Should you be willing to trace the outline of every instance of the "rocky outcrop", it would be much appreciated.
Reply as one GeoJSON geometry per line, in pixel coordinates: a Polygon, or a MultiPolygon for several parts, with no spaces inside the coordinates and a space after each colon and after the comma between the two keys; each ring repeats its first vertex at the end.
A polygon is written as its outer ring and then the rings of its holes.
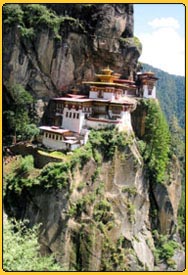
{"type": "Polygon", "coordinates": [[[155,206],[158,213],[157,214],[158,223],[156,227],[160,228],[160,232],[165,235],[172,235],[176,234],[177,230],[177,220],[178,208],[181,197],[181,178],[179,162],[175,156],[173,156],[172,161],[169,166],[169,175],[170,175],[166,181],[166,184],[162,185],[163,184],[151,184],[151,190],[155,202],[155,206]]]}
{"type": "Polygon", "coordinates": [[[71,86],[80,85],[82,80],[90,80],[94,78],[94,74],[100,71],[105,65],[109,65],[124,76],[129,76],[130,72],[135,72],[138,58],[141,52],[141,47],[135,41],[133,37],[133,6],[129,4],[74,5],[65,4],[65,5],[48,4],[47,7],[52,9],[57,12],[60,16],[65,15],[81,22],[83,30],[78,27],[71,27],[68,23],[61,26],[60,34],[61,40],[57,40],[53,32],[46,26],[35,30],[36,33],[35,38],[22,36],[20,24],[4,24],[3,33],[3,83],[7,90],[14,84],[18,83],[22,85],[37,99],[47,100],[54,96],[61,95],[62,91],[67,91],[71,86]]]}

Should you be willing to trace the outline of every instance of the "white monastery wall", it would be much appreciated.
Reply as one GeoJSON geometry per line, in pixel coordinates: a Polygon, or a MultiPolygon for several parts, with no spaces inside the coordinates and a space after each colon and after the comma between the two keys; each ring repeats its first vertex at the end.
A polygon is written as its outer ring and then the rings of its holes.
{"type": "Polygon", "coordinates": [[[65,150],[66,148],[66,144],[61,141],[59,141],[54,139],[46,138],[44,135],[43,138],[42,143],[47,147],[57,150],[65,150]]]}
{"type": "Polygon", "coordinates": [[[89,96],[89,98],[96,99],[98,98],[98,92],[96,91],[90,91],[89,96]]]}
{"type": "Polygon", "coordinates": [[[62,126],[64,129],[68,129],[74,132],[76,132],[80,133],[81,130],[84,125],[85,116],[82,110],[75,111],[77,110],[73,109],[64,108],[64,110],[62,126]]]}
{"type": "Polygon", "coordinates": [[[104,92],[103,94],[103,98],[109,100],[114,100],[115,98],[114,93],[110,93],[104,92]]]}
{"type": "Polygon", "coordinates": [[[154,86],[152,90],[151,95],[149,93],[148,87],[149,86],[145,85],[143,87],[143,97],[146,98],[156,98],[156,87],[154,86]]]}

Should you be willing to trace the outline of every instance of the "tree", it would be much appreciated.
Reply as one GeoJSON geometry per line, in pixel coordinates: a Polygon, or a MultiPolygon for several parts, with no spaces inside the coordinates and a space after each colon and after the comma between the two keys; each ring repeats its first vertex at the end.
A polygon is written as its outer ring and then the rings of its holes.
{"type": "Polygon", "coordinates": [[[34,129],[33,125],[30,124],[29,112],[28,111],[29,107],[33,101],[32,97],[21,85],[18,84],[14,85],[10,88],[10,94],[12,98],[13,102],[10,107],[9,110],[4,111],[3,114],[5,116],[9,129],[10,133],[12,133],[14,137],[14,143],[16,143],[17,137],[21,140],[27,137],[31,138],[31,134],[32,135],[38,134],[37,133],[36,129],[34,129]]]}
{"type": "Polygon", "coordinates": [[[170,135],[168,125],[163,113],[160,108],[160,106],[156,100],[150,100],[148,103],[148,107],[146,121],[146,127],[144,139],[146,143],[146,149],[145,147],[144,157],[147,164],[150,175],[152,178],[161,183],[164,179],[165,173],[167,166],[169,158],[170,144],[170,135]]]}
{"type": "Polygon", "coordinates": [[[60,265],[56,263],[53,256],[44,257],[40,256],[39,251],[39,245],[37,241],[37,235],[38,229],[36,226],[32,229],[28,229],[23,222],[13,222],[6,220],[4,223],[3,246],[3,267],[4,271],[62,271],[64,270],[60,265]]]}

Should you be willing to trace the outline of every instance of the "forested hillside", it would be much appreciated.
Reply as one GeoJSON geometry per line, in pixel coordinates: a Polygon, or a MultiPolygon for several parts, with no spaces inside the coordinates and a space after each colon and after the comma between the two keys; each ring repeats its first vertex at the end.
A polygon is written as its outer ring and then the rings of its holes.
{"type": "Polygon", "coordinates": [[[161,107],[165,114],[169,123],[172,119],[174,115],[177,117],[179,125],[183,128],[185,128],[185,78],[181,76],[173,75],[167,73],[159,69],[155,68],[150,65],[146,64],[142,64],[144,72],[145,71],[151,71],[155,72],[155,73],[159,79],[157,83],[157,96],[160,101],[161,107]]]}

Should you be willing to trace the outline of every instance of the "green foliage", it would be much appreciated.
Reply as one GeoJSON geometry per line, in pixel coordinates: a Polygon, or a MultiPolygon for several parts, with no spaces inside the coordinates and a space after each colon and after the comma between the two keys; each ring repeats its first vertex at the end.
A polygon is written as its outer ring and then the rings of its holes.
{"type": "MultiPolygon", "coordinates": [[[[94,157],[96,158],[96,150],[100,153],[101,153],[104,159],[105,160],[109,160],[114,156],[116,149],[123,150],[125,149],[126,145],[130,142],[125,132],[120,132],[119,133],[117,129],[107,129],[103,130],[100,130],[96,131],[92,130],[90,133],[89,138],[89,142],[91,145],[94,157]]],[[[99,160],[96,161],[100,162],[102,157],[98,156],[99,160]]]]}
{"type": "Polygon", "coordinates": [[[27,124],[24,129],[24,133],[23,131],[22,136],[24,139],[25,140],[30,140],[34,138],[34,137],[39,135],[40,131],[38,127],[33,123],[29,124],[27,124]]]}
{"type": "Polygon", "coordinates": [[[186,206],[185,201],[186,201],[185,198],[185,190],[183,190],[182,193],[181,201],[180,202],[178,212],[178,232],[179,232],[182,243],[185,244],[186,232],[186,227],[185,229],[186,221],[186,217],[185,204],[186,206]]]}
{"type": "Polygon", "coordinates": [[[29,108],[33,102],[33,98],[32,97],[21,85],[17,84],[14,84],[10,89],[10,93],[13,100],[13,102],[10,107],[9,110],[4,110],[3,115],[6,120],[7,125],[9,132],[13,134],[15,138],[15,139],[22,140],[26,139],[26,138],[30,139],[37,134],[38,134],[38,130],[35,125],[30,123],[32,121],[29,117],[29,108]]]}
{"type": "Polygon", "coordinates": [[[113,216],[113,212],[111,211],[111,207],[110,203],[106,200],[102,200],[96,204],[94,208],[93,216],[95,221],[100,222],[104,223],[102,224],[107,224],[108,222],[113,221],[114,217],[113,216]]]}
{"type": "Polygon", "coordinates": [[[20,167],[17,170],[17,174],[20,174],[18,175],[28,173],[33,169],[34,165],[34,159],[32,155],[30,155],[26,156],[27,157],[21,159],[20,167]]]}
{"type": "Polygon", "coordinates": [[[86,183],[85,182],[81,182],[78,186],[77,189],[78,191],[82,191],[86,185],[86,183]]]}
{"type": "Polygon", "coordinates": [[[5,272],[12,271],[63,271],[63,268],[59,264],[55,263],[54,257],[52,256],[41,257],[39,253],[39,245],[37,241],[38,230],[37,226],[31,229],[28,229],[23,222],[16,222],[12,223],[9,221],[5,221],[4,225],[3,243],[3,268],[5,272]]]}
{"type": "Polygon", "coordinates": [[[99,196],[103,194],[104,192],[105,186],[104,182],[101,182],[97,184],[97,187],[95,191],[97,196],[99,196]]]}
{"type": "Polygon", "coordinates": [[[143,70],[146,71],[152,71],[156,74],[159,79],[159,80],[156,87],[157,91],[157,97],[160,101],[161,107],[166,116],[168,122],[170,123],[171,119],[174,115],[177,117],[180,127],[185,128],[185,77],[173,75],[171,75],[161,70],[155,68],[147,64],[142,64],[143,70]]]}
{"type": "Polygon", "coordinates": [[[179,248],[179,244],[173,240],[169,240],[167,235],[159,235],[157,231],[156,230],[152,233],[154,234],[155,244],[155,249],[154,253],[156,265],[157,263],[158,265],[159,261],[163,261],[170,265],[172,268],[173,266],[172,257],[173,257],[175,250],[175,249],[179,248]]]}
{"type": "Polygon", "coordinates": [[[158,103],[154,100],[148,100],[148,104],[146,120],[146,127],[144,139],[146,145],[143,156],[149,172],[150,178],[154,180],[155,182],[162,183],[165,178],[165,174],[167,166],[169,160],[170,142],[170,136],[169,129],[167,123],[158,103]]]}
{"type": "Polygon", "coordinates": [[[69,186],[69,176],[70,164],[65,162],[66,163],[50,163],[49,165],[45,166],[40,175],[38,179],[40,183],[40,187],[41,186],[46,189],[53,188],[61,189],[64,188],[68,188],[69,186]]]}
{"type": "Polygon", "coordinates": [[[71,158],[71,169],[73,170],[76,165],[78,165],[81,169],[92,157],[92,151],[91,147],[89,143],[86,144],[86,145],[75,150],[74,150],[73,154],[71,158]]]}
{"type": "Polygon", "coordinates": [[[178,119],[174,116],[172,116],[169,124],[171,135],[171,152],[175,154],[181,162],[183,166],[185,163],[185,131],[180,127],[178,123],[178,119]]]}
{"type": "Polygon", "coordinates": [[[25,90],[23,86],[19,84],[16,84],[12,86],[10,91],[11,95],[14,100],[14,103],[16,106],[25,107],[26,104],[31,104],[33,101],[33,99],[31,95],[25,90]]]}
{"type": "Polygon", "coordinates": [[[83,213],[87,214],[88,210],[88,209],[94,202],[96,198],[95,195],[95,193],[88,193],[88,194],[84,196],[85,197],[79,199],[69,207],[68,215],[71,217],[80,218],[81,214],[83,213]]]}
{"type": "Polygon", "coordinates": [[[16,193],[21,193],[22,190],[24,186],[32,186],[33,184],[33,180],[28,178],[29,175],[34,168],[34,161],[33,156],[29,155],[24,158],[21,158],[19,167],[18,167],[10,174],[5,177],[5,182],[7,186],[8,189],[11,190],[13,189],[16,193]]]}
{"type": "MultiPolygon", "coordinates": [[[[16,174],[12,175],[6,179],[7,185],[9,189],[13,189],[17,192],[20,193],[24,187],[30,188],[35,185],[39,185],[45,189],[53,188],[60,189],[65,188],[70,194],[70,177],[71,173],[74,173],[75,167],[82,169],[85,164],[91,159],[95,159],[98,166],[94,172],[91,178],[92,184],[99,180],[98,176],[100,171],[100,165],[102,161],[102,157],[106,160],[110,160],[114,155],[116,149],[123,150],[128,143],[129,142],[125,134],[126,133],[119,133],[114,130],[104,130],[100,131],[92,131],[89,141],[86,145],[77,149],[70,155],[61,154],[64,162],[56,163],[51,163],[45,166],[42,170],[39,176],[35,178],[29,178],[26,172],[24,175],[23,171],[26,164],[21,165],[16,174]]],[[[99,183],[94,193],[99,195],[103,192],[104,184],[99,183]]],[[[82,191],[82,186],[78,186],[78,191],[82,191]]],[[[79,203],[83,204],[82,205],[84,208],[84,201],[79,203]]],[[[58,152],[54,152],[55,157],[58,152]]],[[[87,196],[84,200],[88,199],[87,196]]]]}
{"type": "Polygon", "coordinates": [[[54,37],[61,40],[60,30],[62,26],[66,28],[70,27],[75,30],[75,28],[80,31],[85,32],[85,30],[83,26],[78,19],[68,16],[58,16],[53,10],[49,9],[43,4],[20,4],[22,5],[16,4],[17,5],[10,4],[6,4],[3,8],[4,24],[10,26],[13,24],[19,24],[20,31],[21,37],[28,39],[32,39],[36,37],[38,30],[43,30],[45,26],[52,31],[54,37]]]}
{"type": "Polygon", "coordinates": [[[23,16],[24,12],[22,10],[20,5],[18,4],[5,4],[3,7],[3,20],[4,24],[10,25],[15,24],[22,24],[23,20],[23,16]]]}
{"type": "Polygon", "coordinates": [[[137,188],[135,187],[130,187],[127,186],[123,187],[121,191],[123,192],[121,193],[128,193],[129,196],[133,195],[131,196],[133,196],[137,194],[137,188]]]}
{"type": "Polygon", "coordinates": [[[129,254],[130,253],[129,250],[124,247],[124,237],[122,236],[114,243],[105,235],[106,237],[103,242],[101,260],[101,271],[129,271],[128,265],[127,262],[127,257],[129,254]]]}
{"type": "Polygon", "coordinates": [[[127,210],[128,218],[130,223],[134,223],[135,221],[135,206],[132,202],[128,201],[127,204],[127,210]]]}
{"type": "Polygon", "coordinates": [[[143,69],[146,71],[152,71],[159,77],[159,81],[157,83],[157,96],[160,102],[161,107],[166,116],[167,120],[169,124],[171,134],[170,151],[175,154],[178,158],[180,162],[181,169],[182,183],[182,200],[180,204],[178,215],[179,224],[179,228],[181,236],[183,243],[185,240],[185,202],[184,198],[185,182],[185,77],[180,76],[172,75],[146,64],[143,64],[143,69]]]}
{"type": "Polygon", "coordinates": [[[130,37],[124,38],[126,37],[120,37],[119,41],[122,46],[125,47],[130,47],[132,46],[135,47],[135,45],[140,52],[142,51],[142,45],[138,37],[130,37]]]}
{"type": "Polygon", "coordinates": [[[24,27],[20,26],[20,30],[21,34],[22,37],[27,39],[32,38],[34,38],[35,34],[34,29],[33,27],[29,28],[24,27]]]}
{"type": "Polygon", "coordinates": [[[60,25],[60,19],[53,11],[49,10],[46,6],[39,4],[25,4],[27,5],[23,5],[24,17],[24,21],[25,25],[35,29],[35,33],[37,29],[41,29],[45,26],[52,30],[57,38],[58,37],[59,37],[58,33],[60,25]]]}
{"type": "Polygon", "coordinates": [[[144,153],[146,149],[146,143],[142,140],[137,140],[137,143],[139,151],[141,155],[144,155],[144,153]]]}
{"type": "Polygon", "coordinates": [[[140,51],[142,51],[142,45],[138,37],[134,37],[133,40],[134,38],[134,43],[139,50],[140,51]]]}

